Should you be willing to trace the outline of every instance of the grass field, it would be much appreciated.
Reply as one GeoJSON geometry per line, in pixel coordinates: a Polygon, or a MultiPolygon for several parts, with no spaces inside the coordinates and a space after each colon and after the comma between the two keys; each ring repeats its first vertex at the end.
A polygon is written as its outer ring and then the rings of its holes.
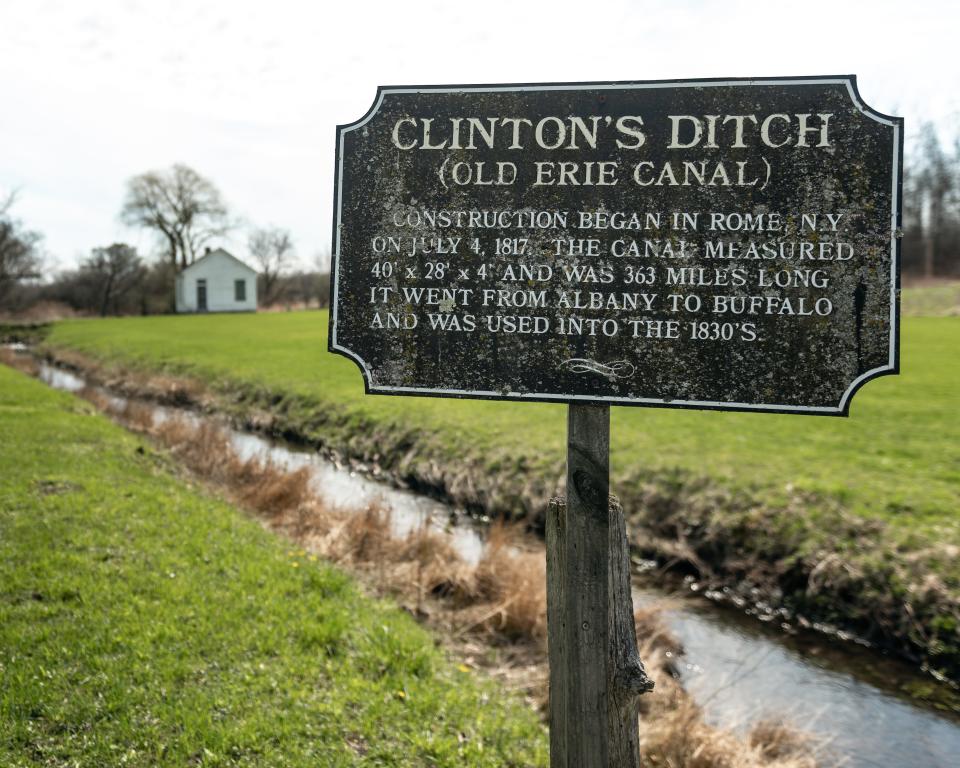
{"type": "MultiPolygon", "coordinates": [[[[624,501],[637,543],[665,561],[681,560],[712,580],[793,608],[810,618],[849,627],[876,642],[922,659],[960,679],[960,473],[960,317],[909,317],[902,322],[902,375],[871,381],[854,397],[850,418],[612,408],[611,460],[614,490],[624,501]]],[[[219,407],[262,421],[265,413],[271,428],[375,462],[413,481],[439,487],[457,501],[476,504],[494,513],[524,515],[541,508],[563,474],[566,414],[563,405],[364,396],[361,375],[353,363],[326,352],[327,313],[318,312],[67,321],[54,326],[45,344],[48,350],[74,350],[107,366],[179,374],[200,380],[220,397],[219,407]]]]}
{"type": "MultiPolygon", "coordinates": [[[[837,496],[852,510],[913,528],[930,524],[955,526],[960,505],[960,418],[953,418],[960,410],[960,318],[912,318],[904,321],[902,375],[874,380],[855,396],[849,419],[628,408],[613,408],[611,458],[614,477],[679,468],[729,484],[777,493],[787,486],[837,496]]],[[[236,383],[290,396],[308,407],[327,407],[358,424],[379,424],[419,432],[419,439],[435,441],[452,458],[473,456],[495,470],[519,456],[533,470],[552,470],[561,465],[565,446],[564,405],[364,396],[361,376],[355,364],[326,352],[327,314],[311,312],[230,316],[160,317],[65,322],[54,326],[49,344],[70,347],[103,359],[190,374],[224,388],[236,383]]]]}
{"type": "Polygon", "coordinates": [[[24,766],[480,766],[543,765],[546,761],[546,734],[531,709],[446,659],[428,634],[397,608],[363,596],[345,575],[287,547],[250,518],[175,476],[170,460],[94,412],[92,406],[0,365],[0,766],[24,766]]]}

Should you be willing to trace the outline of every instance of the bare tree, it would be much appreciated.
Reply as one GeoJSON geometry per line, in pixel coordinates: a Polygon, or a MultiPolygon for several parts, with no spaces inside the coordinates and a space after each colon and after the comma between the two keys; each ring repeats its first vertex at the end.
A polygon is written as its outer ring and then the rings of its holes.
{"type": "Polygon", "coordinates": [[[955,137],[952,152],[942,146],[936,125],[925,121],[911,140],[907,150],[903,192],[903,224],[904,228],[903,251],[903,267],[905,272],[930,278],[942,276],[956,276],[960,271],[960,136],[955,137]]]}
{"type": "Polygon", "coordinates": [[[323,250],[315,252],[314,259],[314,264],[318,273],[325,273],[329,274],[331,270],[331,262],[332,258],[330,252],[323,250]]]}
{"type": "Polygon", "coordinates": [[[925,123],[921,128],[921,141],[922,163],[919,176],[926,203],[924,235],[924,275],[929,278],[934,276],[937,252],[941,250],[947,199],[950,194],[954,181],[948,159],[940,144],[935,127],[930,123],[925,123]]]}
{"type": "Polygon", "coordinates": [[[332,258],[331,254],[326,251],[319,251],[315,254],[314,263],[317,269],[317,274],[314,283],[314,288],[318,303],[318,307],[322,309],[329,306],[330,298],[330,277],[332,258]]]}
{"type": "Polygon", "coordinates": [[[42,238],[39,233],[25,229],[21,222],[9,215],[16,198],[16,192],[11,192],[4,200],[0,201],[0,306],[4,305],[13,288],[23,280],[40,278],[40,257],[39,244],[42,238]]]}
{"type": "Polygon", "coordinates": [[[315,285],[319,308],[327,308],[330,304],[330,273],[318,273],[315,285]]]}
{"type": "Polygon", "coordinates": [[[318,280],[317,273],[301,271],[294,276],[297,297],[303,303],[304,307],[309,308],[311,303],[317,292],[316,284],[318,280]]]}
{"type": "Polygon", "coordinates": [[[229,232],[234,226],[220,193],[214,184],[186,165],[177,164],[168,170],[146,172],[128,180],[126,196],[120,216],[123,223],[152,230],[158,236],[175,271],[179,271],[190,265],[208,242],[229,232]]]}
{"type": "Polygon", "coordinates": [[[98,295],[100,315],[105,316],[110,312],[116,312],[120,301],[125,295],[132,291],[145,276],[145,269],[135,248],[120,242],[107,247],[94,249],[81,268],[81,272],[88,277],[95,287],[98,295]]]}
{"type": "Polygon", "coordinates": [[[262,290],[261,295],[263,305],[271,304],[276,298],[276,290],[279,277],[293,261],[293,242],[289,231],[273,226],[254,230],[249,234],[248,247],[251,256],[259,267],[262,290]]]}

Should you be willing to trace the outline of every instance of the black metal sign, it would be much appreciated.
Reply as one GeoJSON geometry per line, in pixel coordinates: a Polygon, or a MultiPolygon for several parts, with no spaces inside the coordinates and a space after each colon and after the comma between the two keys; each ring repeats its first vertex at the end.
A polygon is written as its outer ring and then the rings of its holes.
{"type": "Polygon", "coordinates": [[[360,365],[368,393],[515,399],[846,415],[853,393],[869,379],[898,371],[899,240],[903,123],[866,107],[851,76],[533,85],[384,87],[363,119],[338,127],[329,347],[360,365]]]}

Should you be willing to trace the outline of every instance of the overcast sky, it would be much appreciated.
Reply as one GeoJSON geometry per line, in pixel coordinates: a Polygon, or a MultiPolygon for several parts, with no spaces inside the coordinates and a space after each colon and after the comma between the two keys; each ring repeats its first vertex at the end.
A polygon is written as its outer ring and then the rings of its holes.
{"type": "MultiPolygon", "coordinates": [[[[117,220],[127,177],[184,162],[215,182],[236,214],[255,225],[274,224],[291,230],[303,263],[329,250],[335,125],[357,119],[370,107],[378,84],[478,83],[838,74],[857,73],[861,95],[880,112],[906,116],[908,137],[922,119],[933,119],[951,140],[960,125],[959,11],[953,2],[746,1],[645,0],[430,2],[247,2],[239,0],[181,2],[0,0],[0,190],[20,189],[16,215],[44,234],[50,267],[71,267],[94,247],[123,239],[152,254],[155,241],[148,235],[124,228],[117,220]]],[[[226,246],[245,257],[245,234],[241,232],[226,246]]]]}

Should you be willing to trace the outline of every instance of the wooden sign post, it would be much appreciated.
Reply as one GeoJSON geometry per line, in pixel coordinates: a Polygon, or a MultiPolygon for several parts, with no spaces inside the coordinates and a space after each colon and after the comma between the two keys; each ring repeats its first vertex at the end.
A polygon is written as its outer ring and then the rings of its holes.
{"type": "Polygon", "coordinates": [[[567,501],[550,504],[547,535],[552,764],[556,767],[634,766],[638,764],[637,699],[652,687],[637,656],[624,511],[609,496],[609,405],[847,416],[854,393],[871,378],[898,373],[902,120],[873,111],[860,99],[853,76],[519,85],[382,87],[366,116],[337,130],[329,348],[359,365],[367,393],[567,403],[568,413],[567,501]]]}
{"type": "Polygon", "coordinates": [[[552,501],[547,517],[548,642],[550,673],[551,768],[635,768],[639,763],[638,728],[638,696],[654,688],[639,658],[633,615],[628,545],[622,509],[609,495],[609,406],[570,405],[568,411],[567,501],[552,501]]]}

